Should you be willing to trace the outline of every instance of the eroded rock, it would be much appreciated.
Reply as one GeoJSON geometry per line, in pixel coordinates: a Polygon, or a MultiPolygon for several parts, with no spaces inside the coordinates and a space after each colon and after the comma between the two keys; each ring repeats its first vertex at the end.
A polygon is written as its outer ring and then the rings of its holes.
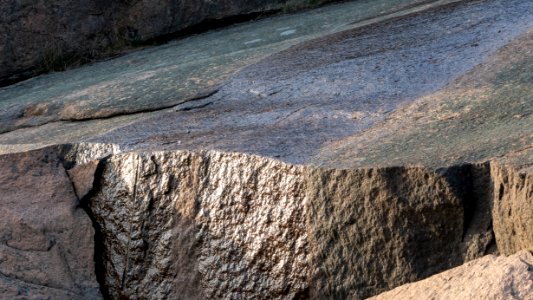
{"type": "Polygon", "coordinates": [[[92,161],[88,163],[83,165],[78,165],[71,169],[67,171],[69,177],[73,184],[74,190],[78,198],[81,199],[88,195],[93,189],[95,176],[100,161],[92,161]]]}
{"type": "Polygon", "coordinates": [[[529,170],[523,170],[506,167],[499,164],[493,164],[491,169],[494,186],[494,196],[492,212],[494,232],[499,250],[502,254],[510,255],[524,249],[533,251],[533,173],[529,170]]]}
{"type": "MultiPolygon", "coordinates": [[[[26,127],[31,127],[61,120],[68,121],[87,120],[168,108],[181,103],[213,94],[227,78],[245,66],[252,64],[269,55],[303,41],[327,34],[411,13],[421,8],[411,6],[424,0],[368,1],[356,1],[322,8],[313,12],[279,16],[254,22],[249,22],[171,42],[166,45],[135,52],[107,61],[86,66],[81,68],[40,76],[18,84],[0,89],[0,133],[26,127]]],[[[217,5],[222,5],[232,1],[217,1],[217,5]]],[[[196,1],[195,5],[200,5],[206,1],[196,1]]],[[[126,125],[124,119],[119,125],[126,125]]]]}
{"type": "MultiPolygon", "coordinates": [[[[11,132],[0,135],[1,153],[14,153],[53,144],[74,184],[57,187],[57,199],[74,199],[74,189],[85,201],[96,230],[96,263],[104,293],[112,298],[328,298],[365,298],[499,251],[510,254],[531,247],[531,167],[533,160],[531,99],[531,32],[533,6],[526,0],[469,1],[413,11],[384,22],[346,24],[348,9],[332,31],[337,33],[300,44],[251,65],[225,80],[229,74],[261,57],[314,35],[308,32],[299,38],[283,40],[297,29],[278,27],[274,35],[285,37],[272,44],[242,40],[234,28],[189,38],[182,43],[195,64],[182,64],[176,57],[174,45],[170,45],[118,59],[69,72],[48,75],[5,89],[1,123],[10,125],[0,129],[11,132]],[[259,43],[246,52],[241,44],[230,51],[200,42],[212,37],[215,44],[225,39],[259,43]],[[214,92],[193,98],[201,89],[220,85],[214,92]],[[134,113],[179,104],[174,107],[152,112],[134,113]],[[62,79],[72,76],[74,80],[64,85],[62,79]]],[[[29,154],[11,154],[5,157],[26,157],[29,169],[47,168],[51,162],[29,154]]],[[[17,248],[33,244],[49,247],[48,240],[36,234],[34,239],[17,241],[17,248]]],[[[5,181],[7,196],[12,181],[36,195],[23,176],[5,181]]],[[[322,11],[302,23],[326,28],[330,21],[320,22],[319,16],[331,16],[322,11]]],[[[35,293],[78,293],[69,289],[49,291],[47,286],[35,293]]],[[[39,180],[60,175],[45,171],[36,173],[39,180]]],[[[60,271],[42,277],[57,283],[60,271]]],[[[22,270],[9,277],[37,276],[22,270]]],[[[32,259],[23,268],[35,269],[32,259]]],[[[5,174],[26,173],[12,169],[5,174]]],[[[256,28],[252,23],[237,28],[256,28]]],[[[15,291],[13,283],[5,291],[15,291]]]]}
{"type": "Polygon", "coordinates": [[[112,156],[106,164],[98,181],[99,188],[88,204],[101,228],[104,244],[103,258],[106,282],[113,297],[152,298],[174,297],[185,293],[192,298],[243,298],[346,297],[364,298],[408,282],[418,280],[484,255],[491,241],[490,216],[467,224],[465,209],[470,194],[461,192],[456,184],[469,178],[462,177],[471,167],[465,166],[466,172],[456,172],[455,177],[419,167],[380,168],[352,170],[331,170],[299,165],[290,165],[276,160],[236,153],[178,151],[174,152],[130,153],[112,156]]]}
{"type": "Polygon", "coordinates": [[[28,77],[35,73],[58,69],[76,61],[109,55],[113,53],[112,49],[123,47],[130,43],[141,42],[178,32],[183,29],[206,21],[256,13],[266,13],[290,7],[300,6],[307,7],[328,1],[319,1],[315,2],[278,0],[262,1],[258,0],[250,1],[235,0],[213,1],[163,1],[156,3],[148,1],[76,1],[45,2],[33,1],[16,1],[3,1],[0,5],[0,45],[0,83],[28,77]]]}
{"type": "Polygon", "coordinates": [[[0,156],[0,216],[0,290],[0,294],[2,299],[46,299],[50,297],[61,299],[97,299],[101,298],[94,267],[94,231],[90,219],[80,207],[70,181],[55,151],[48,149],[0,156]]]}

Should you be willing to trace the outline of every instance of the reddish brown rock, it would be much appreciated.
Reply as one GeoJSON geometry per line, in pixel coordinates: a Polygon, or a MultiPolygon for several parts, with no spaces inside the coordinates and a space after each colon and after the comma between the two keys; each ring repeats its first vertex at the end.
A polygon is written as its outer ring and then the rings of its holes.
{"type": "Polygon", "coordinates": [[[55,153],[50,150],[40,150],[24,153],[4,155],[0,157],[0,217],[0,276],[0,299],[42,299],[50,297],[56,299],[97,299],[101,297],[94,269],[94,231],[88,215],[80,208],[70,180],[55,153]]]}
{"type": "Polygon", "coordinates": [[[93,188],[95,173],[99,164],[99,161],[92,161],[85,164],[76,166],[73,168],[67,171],[70,178],[73,184],[75,192],[79,199],[83,198],[90,193],[93,188]]]}

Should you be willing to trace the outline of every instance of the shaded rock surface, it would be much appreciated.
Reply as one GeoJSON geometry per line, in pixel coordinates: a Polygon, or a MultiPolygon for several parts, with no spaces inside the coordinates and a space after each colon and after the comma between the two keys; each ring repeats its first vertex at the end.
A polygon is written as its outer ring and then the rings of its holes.
{"type": "Polygon", "coordinates": [[[456,268],[431,277],[422,281],[406,285],[369,299],[462,299],[530,299],[533,292],[533,256],[529,251],[524,251],[509,257],[498,257],[490,255],[456,268]]]}
{"type": "MultiPolygon", "coordinates": [[[[251,0],[194,1],[188,0],[169,0],[156,2],[146,1],[102,1],[98,0],[84,1],[27,1],[5,0],[0,3],[0,79],[0,83],[30,76],[34,73],[60,67],[72,60],[103,56],[113,48],[119,48],[133,42],[141,42],[177,32],[188,27],[210,20],[224,19],[229,17],[249,14],[269,12],[297,6],[311,6],[312,2],[296,0],[271,0],[267,1],[251,0]]],[[[315,5],[327,1],[316,1],[315,5]]]]}
{"type": "MultiPolygon", "coordinates": [[[[284,37],[296,34],[285,16],[237,26],[72,71],[43,76],[0,90],[3,132],[0,136],[0,157],[6,158],[27,155],[39,166],[48,152],[61,159],[63,178],[72,180],[67,190],[59,186],[56,191],[67,199],[77,193],[95,224],[96,265],[103,294],[110,298],[316,298],[365,298],[432,275],[492,253],[512,254],[533,247],[531,168],[533,164],[532,61],[531,53],[533,4],[525,0],[488,0],[484,1],[441,1],[409,7],[419,2],[353,2],[320,9],[305,15],[294,39],[284,37]],[[260,38],[236,34],[245,27],[256,33],[258,23],[280,30],[248,52],[243,44],[260,38]],[[196,46],[201,57],[184,56],[194,61],[180,78],[182,61],[172,59],[172,51],[193,54],[196,46]],[[215,46],[227,37],[243,42],[229,52],[215,46]],[[123,66],[132,58],[147,60],[131,70],[123,66]],[[361,13],[349,18],[358,7],[374,13],[361,13]],[[45,147],[40,153],[12,154],[45,147]],[[376,17],[383,10],[384,16],[361,22],[363,16],[376,17]],[[213,45],[203,41],[218,36],[213,45]],[[172,75],[158,69],[173,68],[172,75]],[[227,55],[238,59],[218,59],[227,55]],[[76,80],[62,82],[69,76],[76,80]]],[[[31,193],[16,196],[32,200],[31,193]]]]}
{"type": "Polygon", "coordinates": [[[90,219],[80,207],[70,181],[55,151],[47,150],[0,156],[0,216],[0,290],[0,299],[46,299],[50,298],[63,299],[97,299],[101,298],[94,267],[94,230],[90,219]]]}

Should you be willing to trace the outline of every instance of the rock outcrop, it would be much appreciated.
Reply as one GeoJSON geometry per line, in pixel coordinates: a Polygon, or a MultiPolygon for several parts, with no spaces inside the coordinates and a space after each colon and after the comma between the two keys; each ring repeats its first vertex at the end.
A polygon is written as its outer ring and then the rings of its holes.
{"type": "MultiPolygon", "coordinates": [[[[529,0],[488,0],[484,1],[442,1],[421,5],[416,1],[379,5],[352,2],[303,14],[300,28],[279,16],[210,33],[75,70],[38,77],[0,90],[0,175],[0,188],[7,204],[0,208],[13,218],[0,221],[0,271],[2,287],[10,296],[30,288],[28,294],[71,298],[150,299],[186,298],[263,299],[363,299],[474,261],[465,268],[506,269],[493,282],[505,282],[504,288],[486,290],[487,295],[499,295],[508,288],[528,293],[530,270],[516,258],[496,257],[533,249],[532,211],[533,115],[531,111],[532,77],[533,6],[529,0]],[[25,245],[51,246],[28,261],[12,258],[26,255],[25,245]],[[54,262],[54,274],[42,273],[37,258],[54,262]],[[229,51],[215,46],[233,38],[240,43],[229,51]],[[58,207],[49,211],[61,221],[38,214],[46,204],[58,207]],[[259,28],[271,28],[273,39],[261,40],[259,28]],[[75,249],[56,262],[51,255],[62,249],[75,249]],[[363,9],[371,19],[361,22],[362,12],[351,25],[350,16],[363,9]],[[17,203],[28,209],[30,221],[15,218],[23,215],[17,203]],[[18,228],[29,221],[33,232],[18,228]],[[45,192],[40,201],[34,201],[41,188],[45,192]],[[194,64],[175,58],[182,54],[194,64]]],[[[468,291],[442,287],[443,295],[471,295],[479,285],[468,291]]],[[[450,278],[473,278],[468,269],[457,269],[450,278]]],[[[531,259],[525,251],[519,255],[525,261],[531,259]]]]}
{"type": "MultiPolygon", "coordinates": [[[[115,59],[64,72],[58,72],[34,78],[16,85],[0,88],[0,133],[14,130],[18,128],[39,126],[50,122],[88,120],[163,109],[210,96],[232,75],[245,66],[252,64],[269,55],[285,49],[300,42],[328,34],[396,17],[422,9],[418,7],[401,9],[422,0],[381,1],[371,4],[359,1],[325,7],[311,14],[307,13],[284,15],[230,27],[224,30],[211,31],[201,35],[194,35],[162,46],[131,53],[115,59]]],[[[100,126],[91,125],[91,131],[100,126]]],[[[122,118],[121,126],[128,121],[122,118]]],[[[138,115],[130,118],[138,120],[138,115]]]]}
{"type": "Polygon", "coordinates": [[[175,152],[166,153],[127,154],[114,156],[106,163],[100,179],[100,188],[91,200],[89,205],[102,229],[105,243],[104,259],[107,282],[112,298],[175,297],[187,292],[199,298],[289,298],[311,294],[317,297],[354,295],[360,298],[447,269],[462,262],[463,239],[463,199],[456,195],[445,178],[419,168],[393,168],[346,171],[325,170],[289,165],[274,160],[239,154],[175,152]]]}
{"type": "Polygon", "coordinates": [[[0,83],[14,81],[20,78],[26,78],[36,73],[63,68],[77,61],[82,61],[113,54],[112,49],[118,49],[132,43],[144,42],[178,32],[189,27],[211,21],[246,15],[250,18],[263,13],[269,13],[293,7],[307,7],[328,1],[282,0],[220,0],[216,1],[200,0],[168,0],[155,3],[151,1],[103,1],[99,0],[83,1],[28,1],[6,0],[0,3],[0,83]]]}
{"type": "MultiPolygon", "coordinates": [[[[364,298],[451,268],[494,251],[493,246],[498,243],[492,232],[490,206],[492,193],[490,184],[492,175],[488,165],[454,167],[436,172],[419,167],[397,167],[345,170],[325,169],[299,165],[289,165],[276,160],[234,153],[200,152],[175,152],[133,153],[116,155],[102,161],[103,169],[98,178],[98,189],[88,204],[101,228],[104,244],[102,256],[106,285],[112,298],[175,297],[186,294],[188,298],[292,298],[296,297],[329,298],[364,298]]],[[[530,220],[528,211],[517,213],[519,221],[504,217],[501,222],[524,228],[530,220]]],[[[520,249],[532,248],[527,239],[513,238],[524,243],[520,249]]],[[[510,236],[494,227],[497,236],[510,236]]],[[[519,202],[512,193],[504,196],[519,202]]],[[[532,234],[529,226],[523,234],[532,234]]],[[[524,206],[531,207],[529,200],[524,206]]]]}
{"type": "Polygon", "coordinates": [[[370,299],[374,300],[397,299],[493,299],[530,299],[533,294],[533,255],[526,250],[509,257],[490,255],[468,263],[464,265],[431,277],[422,281],[405,285],[388,292],[379,295],[370,299]]]}

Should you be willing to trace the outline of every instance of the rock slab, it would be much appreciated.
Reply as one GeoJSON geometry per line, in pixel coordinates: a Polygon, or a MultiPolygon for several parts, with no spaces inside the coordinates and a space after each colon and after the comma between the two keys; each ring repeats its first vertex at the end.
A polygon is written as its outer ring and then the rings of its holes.
{"type": "Polygon", "coordinates": [[[222,19],[228,17],[279,10],[285,7],[308,3],[308,1],[266,0],[225,0],[219,1],[199,0],[131,1],[104,1],[100,0],[80,1],[27,1],[9,0],[0,2],[0,83],[29,77],[36,72],[65,67],[73,60],[100,56],[133,42],[140,42],[176,32],[185,28],[210,20],[222,19]]]}

